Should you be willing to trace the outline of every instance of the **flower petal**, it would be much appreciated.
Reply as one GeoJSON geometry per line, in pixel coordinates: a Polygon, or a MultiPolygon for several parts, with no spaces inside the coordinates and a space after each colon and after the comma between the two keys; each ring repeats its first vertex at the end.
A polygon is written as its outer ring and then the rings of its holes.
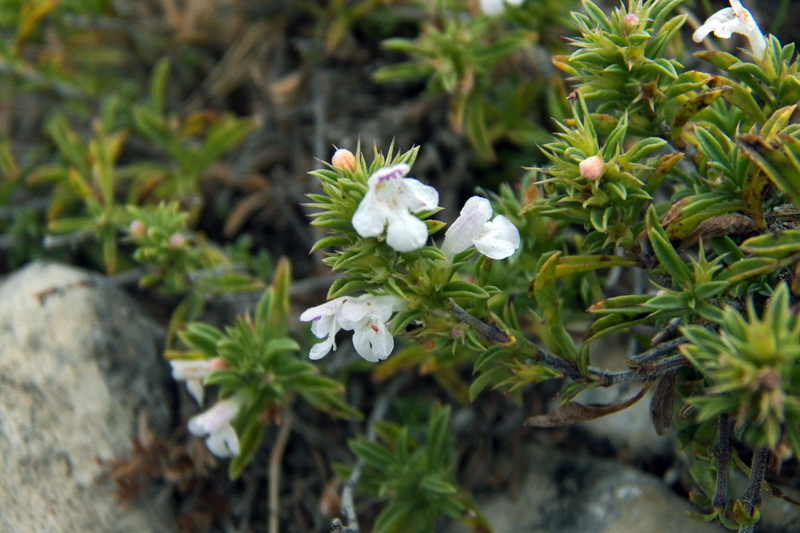
{"type": "Polygon", "coordinates": [[[204,399],[204,387],[201,379],[186,379],[186,386],[188,391],[194,398],[197,401],[198,405],[202,406],[204,399]]]}
{"type": "Polygon", "coordinates": [[[422,248],[428,240],[428,231],[427,226],[424,222],[412,215],[407,211],[394,214],[389,220],[386,242],[390,246],[395,250],[402,253],[410,252],[422,248]]]}
{"type": "Polygon", "coordinates": [[[421,211],[438,208],[439,196],[438,191],[432,186],[426,185],[415,179],[411,178],[404,178],[401,183],[401,199],[400,203],[413,213],[417,213],[421,211]]]}
{"type": "Polygon", "coordinates": [[[337,317],[344,330],[353,330],[365,319],[369,319],[374,320],[380,323],[384,323],[390,319],[393,312],[400,310],[405,306],[405,302],[398,298],[387,295],[375,296],[367,294],[359,297],[348,300],[342,308],[337,317]]]}
{"type": "Polygon", "coordinates": [[[311,349],[308,357],[312,360],[318,360],[322,358],[326,355],[332,350],[336,350],[335,340],[333,336],[329,336],[327,339],[322,342],[315,344],[311,349]]]}
{"type": "Polygon", "coordinates": [[[188,424],[188,428],[191,433],[196,436],[202,436],[208,434],[216,433],[230,423],[237,415],[241,406],[241,400],[234,396],[219,401],[208,410],[191,418],[188,424]]]}
{"type": "Polygon", "coordinates": [[[696,42],[700,42],[718,27],[722,24],[730,21],[736,18],[736,14],[733,8],[724,8],[707,19],[704,24],[699,27],[694,33],[692,38],[696,42]]]}
{"type": "Polygon", "coordinates": [[[381,360],[386,360],[393,350],[394,341],[388,329],[382,324],[377,324],[372,321],[366,321],[361,326],[354,331],[353,342],[355,348],[361,357],[370,362],[377,362],[381,360]]]}
{"type": "Polygon", "coordinates": [[[231,425],[227,425],[218,431],[210,435],[206,440],[206,444],[209,449],[215,456],[220,457],[238,456],[240,453],[239,441],[234,429],[231,425]]]}
{"type": "Polygon", "coordinates": [[[521,242],[518,228],[512,222],[502,215],[498,215],[493,221],[486,224],[480,236],[475,239],[475,245],[479,252],[493,259],[503,259],[512,255],[519,247],[521,242]]]}
{"type": "Polygon", "coordinates": [[[358,235],[365,238],[372,237],[376,237],[382,234],[387,221],[387,210],[385,204],[378,199],[376,194],[370,189],[365,195],[359,204],[351,220],[352,224],[358,235]]]}
{"type": "Polygon", "coordinates": [[[480,0],[480,4],[482,9],[485,14],[490,15],[496,15],[501,13],[504,11],[504,7],[503,0],[480,0]]]}
{"type": "Polygon", "coordinates": [[[453,257],[471,247],[474,241],[481,233],[485,224],[489,221],[493,213],[490,202],[485,198],[474,196],[467,201],[461,211],[460,215],[448,229],[442,247],[443,253],[452,261],[453,257]]]}

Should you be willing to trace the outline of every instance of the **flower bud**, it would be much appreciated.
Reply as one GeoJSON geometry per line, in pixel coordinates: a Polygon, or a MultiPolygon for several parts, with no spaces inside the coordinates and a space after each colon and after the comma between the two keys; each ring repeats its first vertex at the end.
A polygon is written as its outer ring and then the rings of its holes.
{"type": "Polygon", "coordinates": [[[175,233],[170,236],[168,243],[170,249],[176,250],[183,247],[186,241],[184,237],[179,233],[175,233]]]}
{"type": "Polygon", "coordinates": [[[633,13],[628,13],[630,14],[625,15],[623,19],[624,22],[627,27],[629,27],[635,24],[640,20],[638,16],[637,15],[633,13]]]}
{"type": "Polygon", "coordinates": [[[227,361],[220,357],[214,357],[208,361],[208,367],[210,371],[223,370],[232,368],[230,364],[227,361]]]}
{"type": "Polygon", "coordinates": [[[333,156],[331,161],[333,166],[340,167],[352,171],[355,169],[355,157],[353,153],[346,149],[337,149],[333,156]]]}
{"type": "Polygon", "coordinates": [[[130,234],[135,238],[143,237],[146,234],[147,228],[145,224],[140,220],[137,219],[130,223],[129,230],[130,234]]]}
{"type": "Polygon", "coordinates": [[[580,162],[579,167],[581,177],[591,180],[596,180],[603,176],[605,164],[599,155],[594,155],[580,162]]]}

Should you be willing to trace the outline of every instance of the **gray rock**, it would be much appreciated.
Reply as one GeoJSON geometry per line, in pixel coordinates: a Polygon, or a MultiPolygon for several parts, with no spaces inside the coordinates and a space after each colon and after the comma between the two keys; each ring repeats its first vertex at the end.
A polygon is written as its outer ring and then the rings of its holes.
{"type": "Polygon", "coordinates": [[[114,488],[109,481],[97,481],[104,469],[99,461],[128,456],[139,410],[145,410],[155,430],[166,431],[171,418],[165,384],[169,380],[168,367],[160,354],[160,332],[138,312],[133,300],[101,278],[75,268],[46,263],[34,263],[6,279],[0,287],[0,469],[0,530],[10,532],[145,532],[168,531],[171,520],[164,508],[152,503],[135,502],[123,509],[116,501],[114,488]]]}
{"type": "MultiPolygon", "coordinates": [[[[658,478],[614,461],[596,459],[586,456],[575,456],[533,445],[529,450],[528,475],[516,501],[508,496],[498,496],[477,504],[497,533],[655,533],[670,532],[693,533],[710,533],[727,531],[721,526],[693,521],[685,512],[692,509],[690,504],[668,489],[658,478]]],[[[450,533],[466,533],[465,529],[460,525],[452,529],[450,533]]]]}

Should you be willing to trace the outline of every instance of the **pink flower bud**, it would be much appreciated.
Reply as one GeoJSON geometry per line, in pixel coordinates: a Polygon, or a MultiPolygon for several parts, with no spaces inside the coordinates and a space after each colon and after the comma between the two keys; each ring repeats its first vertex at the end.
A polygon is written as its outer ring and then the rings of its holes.
{"type": "Polygon", "coordinates": [[[596,180],[603,176],[605,164],[599,155],[594,155],[580,162],[579,167],[581,177],[591,180],[596,180]]]}
{"type": "Polygon", "coordinates": [[[333,156],[331,161],[333,166],[340,167],[352,171],[355,169],[355,157],[353,153],[346,149],[337,149],[333,156]]]}
{"type": "Polygon", "coordinates": [[[186,241],[184,237],[179,233],[175,233],[170,236],[168,243],[169,247],[174,250],[183,247],[186,241]]]}
{"type": "Polygon", "coordinates": [[[129,227],[129,232],[133,237],[138,238],[144,236],[147,230],[146,225],[142,221],[137,219],[132,222],[129,227]]]}
{"type": "Polygon", "coordinates": [[[210,371],[214,371],[228,369],[232,368],[231,365],[227,361],[220,357],[214,357],[208,361],[208,366],[210,371]]]}
{"type": "Polygon", "coordinates": [[[624,22],[626,26],[631,26],[635,24],[640,20],[638,16],[637,15],[633,13],[628,13],[630,14],[625,15],[623,19],[624,22]]]}

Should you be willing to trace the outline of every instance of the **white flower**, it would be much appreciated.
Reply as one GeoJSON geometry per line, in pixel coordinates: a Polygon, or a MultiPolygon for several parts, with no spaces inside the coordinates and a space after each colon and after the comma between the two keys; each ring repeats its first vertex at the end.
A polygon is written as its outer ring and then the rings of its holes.
{"type": "Polygon", "coordinates": [[[336,315],[342,305],[347,299],[346,297],[340,297],[313,308],[307,310],[300,315],[300,320],[305,322],[312,321],[311,330],[316,337],[325,340],[313,346],[309,355],[310,359],[315,360],[320,359],[326,355],[332,350],[336,351],[335,336],[341,328],[336,318],[336,315]]]}
{"type": "Polygon", "coordinates": [[[353,340],[354,347],[361,357],[370,362],[376,362],[387,359],[394,347],[394,340],[386,325],[395,311],[401,310],[404,306],[404,302],[393,296],[377,296],[365,295],[354,299],[347,300],[342,306],[337,317],[343,329],[354,331],[353,340]]]}
{"type": "MultiPolygon", "coordinates": [[[[499,14],[503,12],[505,8],[504,1],[502,0],[480,0],[481,7],[485,14],[490,15],[495,15],[499,14]]],[[[524,0],[505,0],[505,3],[516,6],[518,6],[522,4],[524,0]]]]}
{"type": "Polygon", "coordinates": [[[172,366],[172,375],[175,380],[185,380],[187,389],[191,395],[195,398],[199,405],[203,404],[204,395],[203,380],[209,375],[211,371],[208,360],[173,360],[169,362],[172,366]]]}
{"type": "Polygon", "coordinates": [[[394,341],[386,325],[394,312],[401,310],[405,302],[393,296],[374,296],[367,294],[357,297],[340,297],[304,312],[300,317],[300,321],[313,321],[311,331],[319,338],[326,338],[323,342],[317,344],[311,349],[309,357],[315,360],[323,357],[332,350],[336,350],[335,335],[341,329],[354,331],[353,341],[356,351],[365,359],[372,362],[386,359],[393,351],[394,341]]]}
{"type": "Polygon", "coordinates": [[[764,58],[767,42],[750,12],[743,7],[740,0],[729,0],[732,7],[722,9],[706,20],[704,24],[693,33],[693,40],[699,43],[712,31],[718,38],[730,38],[733,33],[738,33],[747,37],[753,50],[753,55],[760,60],[764,58]]]}
{"type": "Polygon", "coordinates": [[[231,423],[238,413],[242,404],[241,398],[234,396],[219,401],[207,411],[190,419],[188,425],[188,429],[193,435],[201,437],[207,435],[206,445],[213,454],[220,457],[238,456],[240,452],[239,441],[231,423]]]}
{"type": "Polygon", "coordinates": [[[504,215],[498,215],[493,221],[489,221],[493,213],[491,205],[487,199],[475,196],[467,201],[458,218],[447,230],[442,247],[442,251],[451,261],[457,254],[466,250],[474,245],[479,252],[493,259],[503,259],[511,256],[520,245],[520,237],[518,229],[504,215]]]}
{"type": "Polygon", "coordinates": [[[403,177],[411,170],[407,164],[400,164],[380,169],[370,176],[368,180],[369,189],[361,201],[352,219],[353,227],[361,237],[377,237],[383,233],[384,228],[388,225],[386,242],[394,249],[400,252],[409,252],[421,248],[427,240],[428,234],[426,223],[411,214],[438,207],[439,194],[433,187],[425,185],[415,179],[403,177]]]}

